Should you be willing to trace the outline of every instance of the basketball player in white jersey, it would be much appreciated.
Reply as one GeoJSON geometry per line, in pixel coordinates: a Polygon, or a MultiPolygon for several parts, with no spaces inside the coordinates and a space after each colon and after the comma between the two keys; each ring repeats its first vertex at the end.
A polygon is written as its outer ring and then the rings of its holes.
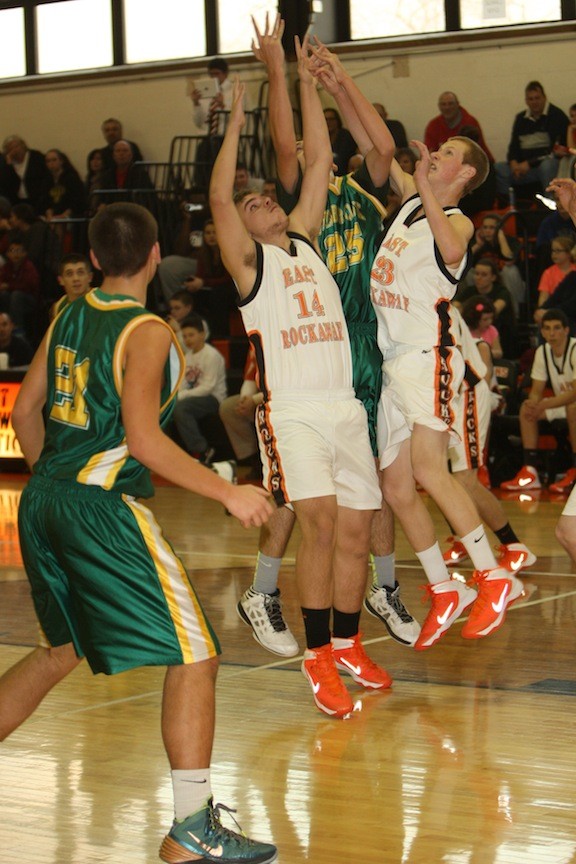
{"type": "Polygon", "coordinates": [[[354,705],[338,674],[339,668],[367,688],[389,688],[391,677],[368,658],[359,639],[359,618],[364,594],[371,522],[381,500],[369,439],[366,412],[354,393],[349,339],[338,287],[310,241],[318,232],[325,206],[332,155],[321,105],[307,62],[307,44],[301,49],[297,40],[306,165],[300,200],[289,217],[268,197],[252,192],[244,193],[235,204],[232,195],[239,137],[244,121],[241,84],[236,83],[232,110],[224,141],[214,167],[210,188],[210,207],[216,224],[223,261],[237,284],[243,321],[257,357],[259,385],[265,397],[256,417],[265,483],[279,505],[292,502],[303,536],[296,560],[296,578],[308,645],[302,668],[312,687],[316,705],[327,714],[340,717],[351,713],[354,705]]]}
{"type": "MultiPolygon", "coordinates": [[[[379,344],[384,356],[384,370],[387,383],[383,390],[378,419],[379,454],[384,474],[383,493],[396,514],[428,577],[431,608],[414,648],[424,650],[435,643],[466,608],[474,604],[461,635],[479,639],[502,625],[508,604],[522,593],[522,583],[504,567],[498,568],[473,501],[448,471],[447,452],[449,437],[454,431],[455,400],[464,377],[464,362],[451,333],[450,301],[466,268],[473,224],[457,207],[460,198],[484,182],[489,166],[484,152],[471,140],[460,136],[447,140],[433,155],[421,142],[413,142],[421,154],[413,177],[392,163],[392,183],[401,198],[401,208],[387,229],[373,265],[371,277],[372,298],[379,323],[379,344]],[[475,579],[479,592],[459,581],[451,580],[434,533],[432,521],[416,489],[415,480],[428,492],[459,535],[476,568],[475,579]]],[[[515,556],[513,564],[521,567],[524,556],[515,556]]]]}

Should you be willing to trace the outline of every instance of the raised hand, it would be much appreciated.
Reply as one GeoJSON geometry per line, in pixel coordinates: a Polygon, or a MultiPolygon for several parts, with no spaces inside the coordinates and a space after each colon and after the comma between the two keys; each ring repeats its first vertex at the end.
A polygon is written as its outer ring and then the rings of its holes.
{"type": "Polygon", "coordinates": [[[281,18],[280,14],[277,14],[273,25],[270,27],[268,11],[266,14],[264,32],[261,32],[253,16],[251,18],[255,33],[255,37],[252,41],[251,46],[254,55],[269,68],[275,65],[283,65],[284,61],[284,50],[281,42],[285,26],[285,22],[281,18]]]}
{"type": "Polygon", "coordinates": [[[311,70],[312,62],[310,55],[310,51],[309,36],[307,31],[302,42],[296,34],[294,38],[296,57],[297,57],[299,78],[302,83],[310,83],[314,81],[314,77],[311,70]]]}
{"type": "Polygon", "coordinates": [[[418,188],[421,182],[427,180],[430,167],[432,161],[427,147],[424,143],[417,140],[412,140],[409,145],[416,147],[419,152],[420,157],[416,163],[416,168],[414,174],[414,182],[418,188]]]}
{"type": "Polygon", "coordinates": [[[325,44],[315,35],[313,36],[315,44],[311,46],[311,50],[315,59],[315,63],[319,66],[326,66],[330,67],[331,72],[336,81],[341,85],[346,75],[345,70],[338,56],[329,50],[325,44]]]}

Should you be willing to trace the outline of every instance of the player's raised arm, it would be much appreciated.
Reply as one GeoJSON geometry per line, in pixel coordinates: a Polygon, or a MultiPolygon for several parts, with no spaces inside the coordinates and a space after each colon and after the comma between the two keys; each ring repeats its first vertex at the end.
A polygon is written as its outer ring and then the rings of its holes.
{"type": "Polygon", "coordinates": [[[275,153],[278,179],[286,191],[291,194],[295,191],[299,177],[296,141],[293,118],[293,111],[287,88],[284,50],[281,42],[284,29],[284,22],[278,13],[273,24],[269,25],[269,16],[266,12],[265,26],[262,33],[252,16],[255,35],[252,45],[253,54],[265,65],[268,77],[268,117],[271,138],[275,153]]]}
{"type": "Polygon", "coordinates": [[[365,158],[372,181],[376,187],[382,186],[388,179],[395,150],[395,142],[388,128],[374,107],[358,87],[337,56],[315,37],[316,45],[313,49],[314,56],[320,65],[316,68],[318,77],[325,89],[333,95],[347,127],[358,145],[359,151],[365,158]]]}
{"type": "Polygon", "coordinates": [[[298,61],[303,128],[304,153],[306,165],[299,202],[290,215],[290,228],[313,238],[317,236],[323,217],[333,156],[326,122],[317,89],[316,82],[310,70],[308,40],[306,36],[302,45],[296,35],[295,44],[298,61]]]}
{"type": "Polygon", "coordinates": [[[427,147],[420,141],[410,142],[418,148],[420,155],[414,175],[414,181],[422,202],[426,216],[433,234],[435,242],[445,265],[450,268],[458,267],[465,255],[474,230],[472,222],[462,214],[448,217],[444,211],[443,207],[437,199],[430,183],[429,175],[432,159],[427,147]]]}
{"type": "Polygon", "coordinates": [[[234,201],[234,183],[240,134],[245,122],[245,117],[243,107],[244,85],[235,79],[232,107],[222,146],[215,161],[211,177],[209,193],[209,204],[216,228],[220,248],[224,265],[233,278],[242,297],[246,296],[253,286],[256,269],[256,254],[255,245],[241,219],[234,201]]]}

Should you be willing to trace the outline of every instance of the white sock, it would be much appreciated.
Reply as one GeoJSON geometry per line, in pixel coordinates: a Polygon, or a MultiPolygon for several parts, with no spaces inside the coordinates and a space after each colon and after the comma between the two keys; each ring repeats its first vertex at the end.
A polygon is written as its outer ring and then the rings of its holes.
{"type": "Polygon", "coordinates": [[[415,552],[418,558],[430,583],[435,584],[449,580],[450,576],[443,558],[438,541],[433,546],[421,552],[415,552]]]}
{"type": "Polygon", "coordinates": [[[177,769],[171,771],[174,801],[175,819],[181,820],[194,813],[202,807],[211,796],[211,789],[210,768],[183,770],[177,769]]]}
{"type": "Polygon", "coordinates": [[[481,523],[478,527],[460,539],[473,563],[476,570],[485,570],[497,568],[497,564],[483,526],[481,523]]]}

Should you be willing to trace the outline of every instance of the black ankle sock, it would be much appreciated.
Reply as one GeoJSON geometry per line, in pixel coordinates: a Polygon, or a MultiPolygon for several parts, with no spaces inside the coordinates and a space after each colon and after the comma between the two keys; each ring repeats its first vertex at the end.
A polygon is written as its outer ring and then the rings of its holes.
{"type": "Polygon", "coordinates": [[[306,644],[309,649],[314,649],[330,643],[330,617],[331,609],[312,609],[301,607],[301,610],[304,622],[306,638],[306,644]]]}
{"type": "Polygon", "coordinates": [[[360,611],[353,613],[345,613],[333,608],[333,636],[337,638],[350,638],[354,636],[358,633],[359,629],[360,611]]]}
{"type": "Polygon", "coordinates": [[[524,449],[523,453],[524,455],[524,464],[530,466],[537,467],[539,463],[539,451],[536,449],[524,449]]]}
{"type": "Polygon", "coordinates": [[[510,525],[510,523],[506,523],[504,527],[494,532],[502,544],[507,545],[511,543],[515,543],[519,542],[518,538],[514,531],[510,525]]]}

